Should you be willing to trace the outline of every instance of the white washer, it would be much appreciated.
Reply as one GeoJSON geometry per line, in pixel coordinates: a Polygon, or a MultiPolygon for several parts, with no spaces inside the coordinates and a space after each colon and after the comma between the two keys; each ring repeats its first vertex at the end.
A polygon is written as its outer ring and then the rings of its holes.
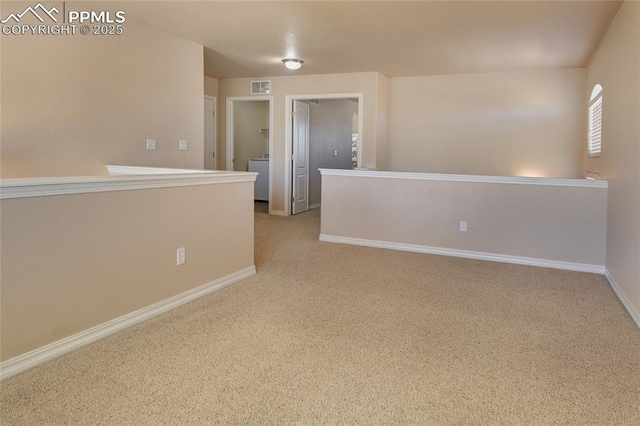
{"type": "Polygon", "coordinates": [[[251,158],[248,162],[248,172],[255,172],[259,173],[255,182],[254,200],[269,201],[269,158],[251,158]]]}

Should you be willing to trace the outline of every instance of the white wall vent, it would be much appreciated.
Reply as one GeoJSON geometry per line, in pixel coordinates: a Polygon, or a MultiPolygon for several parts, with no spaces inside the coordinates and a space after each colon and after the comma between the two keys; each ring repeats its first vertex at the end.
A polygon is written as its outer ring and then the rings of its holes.
{"type": "Polygon", "coordinates": [[[252,81],[251,84],[251,93],[252,95],[263,94],[270,94],[271,92],[271,82],[270,80],[267,80],[263,81],[252,81]]]}

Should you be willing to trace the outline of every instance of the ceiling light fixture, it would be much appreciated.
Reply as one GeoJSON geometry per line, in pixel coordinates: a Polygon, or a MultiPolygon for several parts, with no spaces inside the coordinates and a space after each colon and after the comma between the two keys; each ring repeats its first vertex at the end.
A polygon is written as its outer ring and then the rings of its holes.
{"type": "Polygon", "coordinates": [[[286,67],[287,68],[291,70],[295,70],[300,69],[304,61],[303,61],[299,59],[291,58],[286,58],[288,59],[283,59],[282,61],[286,67]]]}

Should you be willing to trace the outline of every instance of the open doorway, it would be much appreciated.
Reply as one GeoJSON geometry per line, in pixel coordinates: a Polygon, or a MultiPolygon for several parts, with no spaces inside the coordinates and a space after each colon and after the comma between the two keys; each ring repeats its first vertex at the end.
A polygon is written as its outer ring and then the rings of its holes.
{"type": "Polygon", "coordinates": [[[255,183],[254,192],[254,207],[256,212],[270,213],[270,206],[272,174],[271,154],[272,98],[263,96],[256,97],[233,97],[227,98],[226,149],[227,155],[226,162],[227,170],[257,172],[258,176],[255,183]]]}
{"type": "Polygon", "coordinates": [[[293,96],[287,98],[290,120],[287,158],[291,158],[290,169],[287,174],[290,178],[289,192],[291,201],[289,208],[290,214],[297,214],[321,206],[321,176],[318,169],[324,168],[333,169],[352,169],[360,166],[361,148],[362,94],[344,94],[343,95],[293,96]]]}

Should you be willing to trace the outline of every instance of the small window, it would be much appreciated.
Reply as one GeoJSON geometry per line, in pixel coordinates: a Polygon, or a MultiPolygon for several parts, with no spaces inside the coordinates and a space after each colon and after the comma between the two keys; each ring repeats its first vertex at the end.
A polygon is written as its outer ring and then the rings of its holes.
{"type": "Polygon", "coordinates": [[[602,115],[603,89],[601,85],[597,84],[594,87],[590,98],[588,114],[588,153],[589,157],[599,157],[601,153],[602,120],[602,115]]]}

